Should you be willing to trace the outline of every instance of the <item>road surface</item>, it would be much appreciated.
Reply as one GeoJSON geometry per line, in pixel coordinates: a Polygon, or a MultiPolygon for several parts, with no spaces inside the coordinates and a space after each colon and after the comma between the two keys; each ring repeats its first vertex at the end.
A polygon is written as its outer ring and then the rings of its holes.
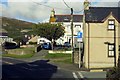
{"type": "Polygon", "coordinates": [[[60,68],[60,67],[53,64],[49,63],[49,60],[38,60],[31,62],[27,62],[20,60],[19,60],[12,58],[2,58],[2,80],[49,80],[58,79],[62,80],[60,79],[65,80],[63,79],[68,80],[96,80],[96,78],[100,78],[100,80],[105,80],[104,77],[105,79],[105,74],[107,73],[103,72],[92,72],[80,71],[76,71],[60,68]]]}

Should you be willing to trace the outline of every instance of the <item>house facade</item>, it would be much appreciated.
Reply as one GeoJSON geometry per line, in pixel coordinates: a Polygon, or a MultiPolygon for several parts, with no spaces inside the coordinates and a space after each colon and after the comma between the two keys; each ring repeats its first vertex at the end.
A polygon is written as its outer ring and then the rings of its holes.
{"type": "Polygon", "coordinates": [[[84,60],[83,62],[86,68],[102,68],[113,67],[117,65],[118,58],[119,54],[120,42],[120,11],[119,13],[120,9],[119,7],[89,7],[89,4],[86,10],[85,8],[84,15],[84,20],[85,20],[83,33],[84,33],[83,39],[84,45],[84,60]]]}
{"type": "Polygon", "coordinates": [[[7,31],[4,29],[0,29],[0,44],[1,46],[4,42],[8,41],[6,42],[12,42],[13,40],[13,38],[9,38],[8,35],[7,31]]]}
{"type": "MultiPolygon", "coordinates": [[[[71,15],[63,14],[65,15],[61,14],[63,15],[59,15],[55,14],[55,12],[53,9],[51,12],[50,23],[62,23],[62,24],[64,28],[65,32],[64,36],[61,37],[57,40],[55,41],[59,44],[63,44],[62,45],[66,42],[67,42],[71,43],[72,39],[71,32],[71,21],[70,23],[71,19],[71,15]]],[[[74,36],[73,43],[74,41],[73,45],[74,43],[74,48],[77,48],[78,46],[77,37],[77,33],[80,32],[78,31],[83,32],[83,24],[82,20],[83,22],[82,18],[83,20],[83,15],[73,15],[73,30],[74,34],[73,38],[74,36]]]]}

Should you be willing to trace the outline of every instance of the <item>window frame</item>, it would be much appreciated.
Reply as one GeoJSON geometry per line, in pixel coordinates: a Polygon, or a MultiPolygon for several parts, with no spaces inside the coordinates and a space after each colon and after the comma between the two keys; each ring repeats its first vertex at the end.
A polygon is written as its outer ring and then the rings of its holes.
{"type": "Polygon", "coordinates": [[[81,25],[75,25],[75,27],[79,26],[80,29],[81,27],[81,25]]]}
{"type": "Polygon", "coordinates": [[[108,57],[114,57],[114,45],[115,47],[114,43],[109,43],[108,46],[108,57]],[[113,46],[113,50],[110,49],[110,46],[113,46]],[[111,52],[113,52],[112,56],[111,54],[110,51],[111,52]]]}
{"type": "Polygon", "coordinates": [[[115,20],[113,19],[109,19],[108,21],[108,25],[107,29],[110,30],[114,30],[115,29],[115,20]],[[114,26],[113,28],[110,28],[110,26],[114,26]],[[111,22],[111,23],[110,24],[110,22],[111,22]],[[112,24],[112,22],[113,22],[113,23],[112,24]]]}

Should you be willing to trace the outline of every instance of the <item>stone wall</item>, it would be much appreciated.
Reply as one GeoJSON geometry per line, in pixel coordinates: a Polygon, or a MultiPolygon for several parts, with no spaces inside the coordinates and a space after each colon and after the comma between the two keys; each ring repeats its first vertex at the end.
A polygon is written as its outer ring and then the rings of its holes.
{"type": "Polygon", "coordinates": [[[31,50],[25,50],[13,49],[9,49],[11,50],[6,50],[8,54],[13,54],[22,55],[32,53],[31,50]]]}

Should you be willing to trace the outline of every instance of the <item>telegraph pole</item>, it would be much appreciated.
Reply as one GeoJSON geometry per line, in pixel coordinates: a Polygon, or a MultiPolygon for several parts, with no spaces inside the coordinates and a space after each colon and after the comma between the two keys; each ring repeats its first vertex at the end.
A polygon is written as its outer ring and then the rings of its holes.
{"type": "Polygon", "coordinates": [[[71,30],[72,40],[72,44],[71,48],[72,52],[72,63],[74,63],[74,50],[73,37],[74,33],[73,32],[73,8],[71,8],[71,30]]]}

